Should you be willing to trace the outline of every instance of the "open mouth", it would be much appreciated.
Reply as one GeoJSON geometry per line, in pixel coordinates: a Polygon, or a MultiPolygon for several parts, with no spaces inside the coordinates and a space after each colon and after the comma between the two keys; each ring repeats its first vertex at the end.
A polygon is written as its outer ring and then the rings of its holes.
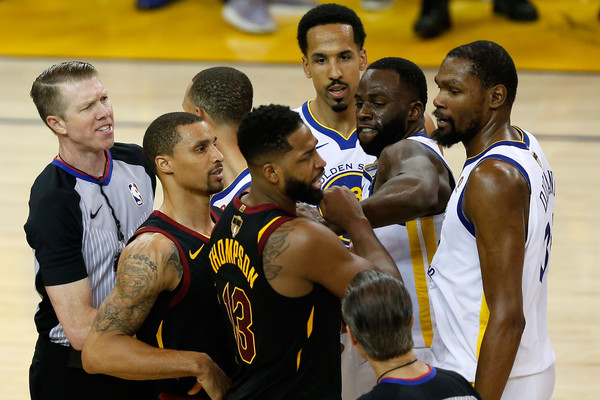
{"type": "Polygon", "coordinates": [[[341,85],[337,84],[339,85],[333,85],[328,88],[329,93],[330,93],[333,98],[338,99],[343,98],[347,90],[347,88],[345,85],[341,85]]]}

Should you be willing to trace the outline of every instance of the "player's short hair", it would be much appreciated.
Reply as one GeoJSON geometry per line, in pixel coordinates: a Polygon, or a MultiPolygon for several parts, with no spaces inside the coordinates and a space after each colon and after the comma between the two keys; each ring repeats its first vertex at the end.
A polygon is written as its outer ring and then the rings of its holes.
{"type": "Polygon", "coordinates": [[[452,50],[447,54],[446,58],[461,58],[471,62],[470,72],[479,79],[483,88],[487,89],[499,84],[505,86],[507,90],[507,103],[510,107],[515,100],[518,83],[518,78],[516,68],[512,59],[506,50],[498,44],[490,41],[481,40],[460,46],[452,50]]]}
{"type": "Polygon", "coordinates": [[[264,105],[253,109],[242,121],[238,130],[237,137],[239,149],[249,165],[260,165],[260,162],[264,160],[266,156],[276,156],[287,153],[293,148],[288,141],[288,137],[300,127],[303,122],[298,113],[286,106],[270,104],[272,105],[264,105]]]}
{"type": "Polygon", "coordinates": [[[189,125],[204,121],[202,118],[194,114],[183,112],[171,112],[160,116],[151,123],[144,134],[143,143],[143,149],[149,165],[154,173],[157,173],[155,162],[155,158],[160,155],[173,155],[174,146],[181,141],[181,136],[178,127],[189,125]]]}
{"type": "Polygon", "coordinates": [[[69,61],[56,64],[43,71],[35,80],[30,91],[30,95],[35,105],[42,120],[47,124],[46,118],[51,115],[63,118],[67,105],[67,101],[63,98],[59,89],[60,85],[66,83],[77,82],[89,79],[98,75],[97,71],[94,66],[88,63],[79,61],[69,61]]]}
{"type": "Polygon", "coordinates": [[[358,273],[349,284],[342,302],[342,314],[345,322],[364,351],[372,360],[383,361],[406,354],[413,348],[413,342],[411,329],[412,323],[412,303],[409,293],[401,281],[387,274],[373,270],[366,270],[358,273]]]}
{"type": "Polygon", "coordinates": [[[307,34],[310,29],[317,26],[332,24],[342,24],[349,25],[353,28],[354,41],[359,50],[363,49],[366,36],[366,34],[361,20],[353,10],[347,7],[337,4],[329,3],[331,4],[322,4],[309,10],[301,19],[298,25],[297,36],[297,40],[300,48],[304,56],[307,56],[308,47],[307,34]]]}
{"type": "Polygon", "coordinates": [[[414,95],[425,107],[427,103],[427,84],[425,76],[422,70],[417,65],[410,61],[399,57],[388,57],[377,60],[368,66],[367,70],[393,70],[399,75],[400,81],[404,83],[410,90],[414,92],[414,95]]]}
{"type": "Polygon", "coordinates": [[[217,125],[228,123],[239,125],[242,119],[252,108],[253,94],[253,88],[249,79],[246,74],[232,67],[220,66],[206,69],[198,73],[192,80],[192,84],[187,95],[193,105],[205,111],[217,125]]]}

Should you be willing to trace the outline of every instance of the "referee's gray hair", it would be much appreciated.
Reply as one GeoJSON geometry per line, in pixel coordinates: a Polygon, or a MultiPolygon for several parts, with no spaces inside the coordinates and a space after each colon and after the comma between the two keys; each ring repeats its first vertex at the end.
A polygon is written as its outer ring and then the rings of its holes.
{"type": "Polygon", "coordinates": [[[342,314],[345,322],[368,357],[374,360],[383,361],[406,354],[413,348],[412,329],[412,303],[408,291],[401,281],[387,274],[373,270],[366,270],[358,273],[349,284],[342,302],[342,314]]]}

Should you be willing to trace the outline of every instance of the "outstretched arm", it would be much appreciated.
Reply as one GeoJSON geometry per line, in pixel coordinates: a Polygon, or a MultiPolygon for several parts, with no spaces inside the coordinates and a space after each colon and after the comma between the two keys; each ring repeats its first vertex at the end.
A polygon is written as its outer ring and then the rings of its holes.
{"type": "Polygon", "coordinates": [[[400,279],[400,275],[392,259],[376,237],[363,214],[355,195],[346,187],[335,187],[325,191],[325,198],[320,204],[324,217],[332,222],[341,226],[349,233],[355,245],[356,255],[349,252],[338,237],[331,230],[320,224],[305,218],[297,218],[282,225],[273,232],[267,241],[263,253],[263,260],[265,272],[272,287],[282,295],[298,297],[311,291],[313,283],[318,283],[337,296],[342,298],[351,279],[359,272],[366,269],[378,269],[400,279]]]}
{"type": "Polygon", "coordinates": [[[485,298],[489,311],[489,319],[481,345],[475,380],[475,387],[486,400],[500,399],[513,365],[525,325],[522,300],[522,277],[529,208],[529,188],[525,179],[514,166],[498,160],[486,160],[481,163],[471,175],[466,189],[463,208],[465,215],[475,227],[485,298]]]}
{"type": "MultiPolygon", "coordinates": [[[[192,376],[196,376],[198,381],[213,399],[222,398],[230,381],[209,356],[203,353],[156,348],[145,343],[134,337],[135,333],[140,329],[161,292],[175,289],[182,276],[182,267],[177,248],[168,238],[156,233],[147,233],[141,235],[127,246],[120,258],[116,285],[101,305],[84,346],[82,355],[82,359],[85,370],[90,373],[102,373],[126,379],[139,380],[165,379],[192,376]]],[[[192,392],[197,393],[201,387],[197,384],[192,392]]]]}
{"type": "Polygon", "coordinates": [[[445,208],[451,192],[448,171],[432,152],[419,143],[409,140],[404,140],[385,149],[380,157],[374,193],[362,202],[363,211],[373,227],[378,227],[406,222],[417,218],[441,213],[445,208]]]}

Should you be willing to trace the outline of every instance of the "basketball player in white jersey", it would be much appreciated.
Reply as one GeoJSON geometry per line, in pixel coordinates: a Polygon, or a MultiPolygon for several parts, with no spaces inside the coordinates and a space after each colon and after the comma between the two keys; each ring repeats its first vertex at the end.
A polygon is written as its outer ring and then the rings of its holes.
{"type": "Polygon", "coordinates": [[[316,98],[308,101],[296,109],[318,142],[317,151],[327,163],[322,180],[324,190],[332,186],[346,186],[354,192],[359,200],[362,196],[362,173],[364,165],[371,163],[376,159],[366,154],[359,145],[356,130],[354,96],[361,74],[367,66],[367,54],[363,46],[366,35],[360,18],[349,8],[335,4],[324,4],[314,8],[306,13],[299,23],[297,37],[303,55],[302,59],[305,76],[312,80],[316,93],[316,98]]]}
{"type": "Polygon", "coordinates": [[[449,201],[439,246],[428,273],[431,278],[430,297],[436,319],[437,330],[432,349],[440,367],[457,371],[474,384],[484,399],[550,399],[554,385],[554,356],[547,329],[547,271],[551,243],[555,188],[553,173],[539,144],[533,135],[511,125],[510,115],[517,88],[517,73],[511,57],[501,46],[489,41],[478,41],[453,49],[445,58],[435,79],[440,90],[434,102],[438,127],[434,137],[445,147],[461,141],[466,149],[467,160],[449,201]]]}
{"type": "Polygon", "coordinates": [[[208,122],[216,133],[218,138],[217,147],[224,157],[223,165],[224,169],[224,190],[211,196],[211,206],[222,211],[237,194],[249,190],[251,180],[246,162],[238,147],[236,134],[242,118],[251,111],[253,98],[253,87],[248,77],[242,72],[234,68],[221,66],[206,69],[198,73],[192,80],[185,92],[182,106],[184,111],[198,115],[208,122]]]}
{"type": "MultiPolygon", "coordinates": [[[[420,68],[410,61],[400,58],[391,57],[378,60],[370,65],[361,79],[355,96],[357,111],[356,115],[358,136],[362,147],[368,154],[378,157],[377,163],[365,166],[365,177],[369,188],[366,192],[362,204],[365,214],[372,224],[379,239],[394,259],[412,299],[414,320],[412,330],[414,353],[418,359],[426,363],[432,363],[430,348],[433,338],[433,318],[430,311],[426,272],[436,250],[447,201],[454,186],[453,176],[436,142],[426,134],[424,113],[427,100],[426,78],[420,68]]],[[[356,357],[357,377],[354,382],[357,391],[363,393],[369,391],[376,383],[376,379],[368,364],[362,358],[356,357]]]]}

